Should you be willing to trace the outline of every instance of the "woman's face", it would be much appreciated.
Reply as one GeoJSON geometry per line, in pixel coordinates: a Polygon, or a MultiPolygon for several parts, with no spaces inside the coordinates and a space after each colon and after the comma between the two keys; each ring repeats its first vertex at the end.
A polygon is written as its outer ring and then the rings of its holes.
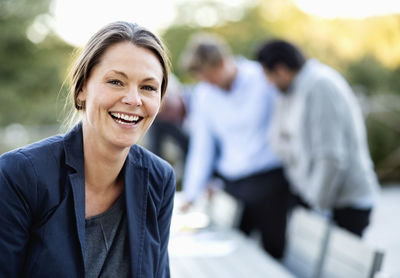
{"type": "Polygon", "coordinates": [[[83,121],[83,128],[84,140],[91,144],[95,144],[100,147],[113,148],[127,148],[135,144],[145,133],[153,121],[160,107],[161,95],[161,87],[163,76],[162,66],[157,58],[150,50],[136,46],[129,42],[120,42],[109,47],[102,56],[99,63],[94,67],[86,84],[78,95],[78,99],[85,102],[85,107],[83,121]]]}

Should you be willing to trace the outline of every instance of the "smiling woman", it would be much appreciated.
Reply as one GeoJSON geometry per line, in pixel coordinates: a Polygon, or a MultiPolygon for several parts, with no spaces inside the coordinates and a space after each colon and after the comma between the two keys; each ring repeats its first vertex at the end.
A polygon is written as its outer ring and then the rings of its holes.
{"type": "Polygon", "coordinates": [[[83,49],[72,70],[71,100],[76,113],[80,115],[81,120],[67,134],[53,137],[5,154],[0,157],[0,222],[5,224],[0,226],[0,277],[169,277],[169,269],[167,249],[175,186],[175,179],[172,167],[162,160],[136,144],[140,137],[144,135],[156,116],[168,82],[169,61],[162,43],[153,33],[137,25],[125,22],[115,22],[104,27],[94,35],[83,49]]]}

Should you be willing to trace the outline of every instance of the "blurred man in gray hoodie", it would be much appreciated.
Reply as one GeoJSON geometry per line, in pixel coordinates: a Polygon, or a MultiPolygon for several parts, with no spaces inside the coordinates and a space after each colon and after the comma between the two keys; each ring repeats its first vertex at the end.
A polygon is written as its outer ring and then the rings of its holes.
{"type": "Polygon", "coordinates": [[[368,148],[364,120],[359,106],[352,90],[346,81],[338,72],[314,59],[307,60],[296,46],[286,41],[280,40],[272,40],[262,45],[256,54],[258,61],[263,65],[264,71],[269,80],[279,89],[281,93],[277,100],[269,134],[269,139],[272,147],[278,154],[283,161],[286,174],[291,184],[291,188],[298,203],[319,210],[331,212],[333,220],[340,226],[360,236],[368,225],[371,211],[375,201],[378,190],[378,184],[368,148]]]}

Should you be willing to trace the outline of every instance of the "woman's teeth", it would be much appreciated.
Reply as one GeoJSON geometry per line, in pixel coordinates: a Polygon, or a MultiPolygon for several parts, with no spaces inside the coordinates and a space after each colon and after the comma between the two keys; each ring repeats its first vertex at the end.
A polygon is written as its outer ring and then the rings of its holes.
{"type": "Polygon", "coordinates": [[[113,118],[119,123],[124,124],[130,124],[138,122],[139,118],[139,116],[135,115],[136,116],[130,115],[119,113],[111,112],[113,113],[110,113],[113,118]]]}

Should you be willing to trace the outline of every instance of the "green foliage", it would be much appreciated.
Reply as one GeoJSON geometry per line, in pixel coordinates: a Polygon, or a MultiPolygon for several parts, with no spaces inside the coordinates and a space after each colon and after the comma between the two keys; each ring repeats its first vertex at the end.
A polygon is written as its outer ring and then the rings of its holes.
{"type": "Polygon", "coordinates": [[[175,26],[170,28],[163,34],[163,38],[166,45],[169,50],[171,59],[172,66],[172,70],[181,80],[185,80],[190,80],[190,77],[186,73],[181,71],[179,64],[180,53],[184,50],[185,45],[189,37],[194,33],[202,29],[188,26],[175,26]]]}
{"type": "Polygon", "coordinates": [[[358,85],[363,87],[365,92],[369,95],[375,94],[392,92],[393,93],[399,93],[398,89],[400,85],[400,67],[394,70],[389,69],[381,64],[375,57],[371,55],[367,55],[360,60],[351,62],[347,67],[346,71],[346,75],[348,79],[351,84],[358,85]]]}
{"type": "Polygon", "coordinates": [[[395,150],[392,146],[398,146],[398,142],[400,141],[400,133],[397,132],[390,127],[384,124],[372,117],[367,120],[367,129],[370,131],[368,136],[370,152],[376,163],[378,165],[385,161],[389,154],[395,150]]]}
{"type": "Polygon", "coordinates": [[[32,2],[25,0],[0,0],[0,32],[2,36],[2,42],[0,46],[0,82],[2,86],[0,96],[0,127],[15,122],[24,124],[55,123],[62,105],[58,100],[58,96],[69,57],[72,48],[67,45],[50,32],[46,39],[40,43],[36,44],[27,39],[27,30],[35,20],[36,16],[47,12],[49,1],[43,0],[32,2]]]}
{"type": "MultiPolygon", "coordinates": [[[[392,127],[381,121],[375,115],[367,118],[368,139],[370,152],[376,168],[380,180],[386,182],[395,181],[400,179],[400,157],[398,156],[400,149],[399,143],[400,141],[400,132],[392,127]]],[[[396,118],[400,118],[400,113],[396,118]]]]}
{"type": "Polygon", "coordinates": [[[215,32],[224,37],[232,48],[233,52],[238,55],[242,55],[253,60],[254,56],[255,50],[258,44],[270,37],[273,36],[273,32],[267,27],[263,25],[263,18],[258,11],[258,7],[253,7],[248,10],[241,19],[240,21],[232,22],[219,26],[215,28],[215,32]]]}

